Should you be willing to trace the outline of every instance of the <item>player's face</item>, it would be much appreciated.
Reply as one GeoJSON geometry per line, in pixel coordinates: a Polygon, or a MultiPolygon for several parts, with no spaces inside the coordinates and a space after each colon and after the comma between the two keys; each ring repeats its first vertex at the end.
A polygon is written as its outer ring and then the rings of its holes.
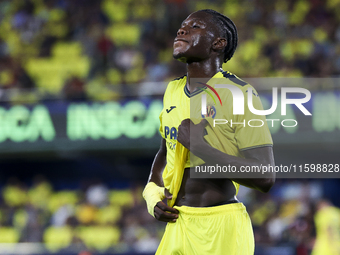
{"type": "Polygon", "coordinates": [[[183,62],[189,63],[203,60],[209,58],[214,40],[217,38],[217,27],[213,24],[211,15],[207,13],[203,12],[195,12],[188,16],[183,22],[180,29],[178,30],[176,38],[175,38],[173,47],[174,49],[173,54],[174,58],[183,62]]]}

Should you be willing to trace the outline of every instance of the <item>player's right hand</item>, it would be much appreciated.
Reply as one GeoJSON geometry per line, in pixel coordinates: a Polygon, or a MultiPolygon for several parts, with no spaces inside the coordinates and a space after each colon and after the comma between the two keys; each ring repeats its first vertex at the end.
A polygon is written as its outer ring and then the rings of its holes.
{"type": "MultiPolygon", "coordinates": [[[[154,209],[154,215],[157,220],[167,222],[176,222],[177,217],[178,219],[178,215],[179,211],[177,209],[170,207],[162,201],[161,201],[157,203],[154,209]]],[[[172,199],[172,196],[166,188],[165,190],[165,195],[166,199],[172,199]]]]}

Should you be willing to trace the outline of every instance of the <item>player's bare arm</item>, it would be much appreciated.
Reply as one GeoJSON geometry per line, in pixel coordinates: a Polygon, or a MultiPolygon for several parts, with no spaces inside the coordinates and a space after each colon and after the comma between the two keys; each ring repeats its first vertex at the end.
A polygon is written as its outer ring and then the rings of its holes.
{"type": "MultiPolygon", "coordinates": [[[[160,148],[155,157],[151,168],[151,171],[148,182],[153,182],[157,185],[161,187],[163,187],[164,186],[162,178],[162,174],[166,164],[166,143],[165,139],[162,139],[160,148]]],[[[168,206],[167,204],[162,201],[161,201],[156,204],[156,205],[154,209],[154,215],[157,220],[168,222],[175,222],[178,217],[178,210],[168,206]]],[[[172,196],[166,188],[165,190],[165,194],[164,194],[167,199],[171,199],[173,197],[172,196]]]]}
{"type": "MultiPolygon", "coordinates": [[[[251,166],[270,165],[274,166],[274,158],[272,148],[271,146],[251,149],[243,151],[243,153],[245,158],[236,157],[222,152],[214,148],[204,141],[204,129],[208,122],[204,119],[197,125],[193,124],[191,120],[187,119],[182,121],[182,122],[178,129],[178,136],[177,138],[180,143],[194,154],[206,162],[206,164],[233,165],[238,169],[242,166],[251,166]],[[196,138],[190,140],[190,136],[196,138]]],[[[252,173],[237,173],[236,177],[228,173],[226,177],[244,186],[264,192],[268,192],[275,182],[275,173],[268,172],[264,174],[261,172],[254,172],[252,173]]]]}
{"type": "Polygon", "coordinates": [[[162,178],[162,174],[164,169],[166,165],[166,151],[167,151],[166,147],[166,143],[165,139],[161,139],[161,144],[159,149],[155,156],[154,160],[151,167],[151,171],[149,177],[148,182],[153,182],[159,186],[162,187],[164,186],[162,178]]]}

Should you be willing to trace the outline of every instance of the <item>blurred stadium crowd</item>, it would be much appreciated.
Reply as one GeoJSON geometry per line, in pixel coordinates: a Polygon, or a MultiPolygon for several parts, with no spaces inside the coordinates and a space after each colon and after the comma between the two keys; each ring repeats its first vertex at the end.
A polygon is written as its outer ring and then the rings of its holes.
{"type": "Polygon", "coordinates": [[[130,251],[147,252],[154,252],[159,244],[159,238],[164,228],[164,224],[160,224],[151,217],[146,211],[144,201],[141,196],[142,186],[131,187],[124,189],[110,189],[104,184],[98,181],[84,182],[79,189],[68,189],[54,190],[52,184],[41,176],[35,176],[32,185],[28,185],[14,177],[9,179],[7,184],[2,187],[0,203],[0,249],[2,243],[44,243],[46,251],[53,252],[61,251],[68,252],[86,250],[101,252],[126,252],[130,251]]]}
{"type": "Polygon", "coordinates": [[[294,76],[323,77],[338,75],[340,71],[340,0],[281,0],[273,1],[255,0],[227,1],[143,0],[139,1],[127,0],[1,0],[0,5],[0,99],[12,102],[34,102],[62,97],[71,100],[116,100],[123,96],[161,94],[166,86],[162,82],[183,75],[185,67],[172,59],[172,48],[173,40],[182,20],[192,11],[207,8],[211,8],[226,14],[236,23],[239,33],[239,46],[233,59],[223,68],[243,77],[290,77],[294,76]]]}
{"type": "MultiPolygon", "coordinates": [[[[29,185],[13,177],[2,187],[0,203],[0,243],[9,243],[26,242],[43,243],[48,251],[53,252],[60,251],[87,250],[93,252],[155,252],[166,225],[153,219],[147,212],[144,201],[141,196],[143,186],[139,185],[132,186],[125,189],[109,188],[105,183],[97,181],[89,182],[83,182],[77,189],[67,189],[55,190],[51,182],[40,176],[35,176],[29,185]]],[[[279,180],[269,194],[264,194],[245,188],[241,188],[238,198],[246,204],[253,224],[258,254],[293,254],[302,255],[309,254],[313,246],[315,238],[315,231],[314,216],[319,206],[316,202],[323,196],[321,181],[303,182],[287,182],[279,180]],[[286,253],[265,253],[266,247],[278,246],[287,249],[286,253]]],[[[340,219],[339,209],[326,210],[318,222],[326,228],[333,227],[338,231],[340,224],[334,218],[340,219]]]]}

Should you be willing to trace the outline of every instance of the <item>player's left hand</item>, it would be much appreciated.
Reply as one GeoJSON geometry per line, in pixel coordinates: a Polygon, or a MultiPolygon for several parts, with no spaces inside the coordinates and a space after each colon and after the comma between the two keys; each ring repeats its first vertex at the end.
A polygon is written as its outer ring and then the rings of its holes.
{"type": "Polygon", "coordinates": [[[204,137],[204,130],[208,122],[207,120],[203,119],[202,120],[199,124],[195,125],[190,119],[186,119],[181,122],[181,124],[178,128],[177,141],[179,142],[185,147],[190,150],[199,146],[204,142],[203,135],[204,137]]]}

